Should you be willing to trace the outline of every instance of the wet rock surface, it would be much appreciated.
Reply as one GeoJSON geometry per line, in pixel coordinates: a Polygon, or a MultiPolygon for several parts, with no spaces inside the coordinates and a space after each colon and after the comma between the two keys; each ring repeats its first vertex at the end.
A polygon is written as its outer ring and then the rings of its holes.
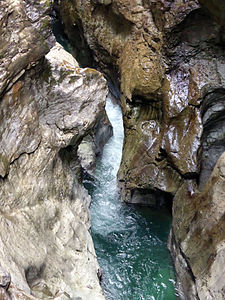
{"type": "Polygon", "coordinates": [[[84,137],[78,148],[78,156],[81,163],[82,168],[84,177],[85,176],[93,176],[93,173],[95,169],[96,158],[102,154],[103,148],[106,143],[108,140],[113,134],[113,130],[109,120],[105,112],[104,111],[101,117],[101,118],[92,131],[88,136],[84,137]]]}
{"type": "Polygon", "coordinates": [[[30,68],[2,95],[0,106],[0,134],[1,138],[0,149],[0,199],[1,204],[0,223],[0,263],[4,274],[0,273],[0,294],[2,299],[104,299],[98,277],[98,266],[91,236],[89,232],[90,226],[89,208],[90,198],[87,192],[81,184],[81,168],[77,155],[77,148],[82,139],[100,123],[105,113],[105,99],[108,92],[106,81],[101,73],[92,69],[80,69],[73,57],[63,50],[61,46],[57,44],[46,56],[35,62],[35,67],[30,68]]]}
{"type": "Polygon", "coordinates": [[[29,68],[36,64],[38,60],[46,54],[54,43],[54,37],[51,35],[49,11],[52,0],[48,1],[44,0],[33,3],[33,1],[21,1],[7,0],[1,2],[0,13],[1,26],[0,33],[1,37],[0,42],[0,70],[1,74],[0,81],[0,96],[4,90],[8,88],[29,68]]]}
{"type": "MultiPolygon", "coordinates": [[[[199,212],[207,201],[205,214],[214,214],[211,204],[216,197],[223,199],[222,187],[215,191],[212,182],[218,169],[217,160],[225,150],[224,145],[224,85],[225,81],[224,32],[224,4],[220,1],[154,1],[127,1],[123,0],[105,1],[73,1],[63,0],[59,3],[61,18],[64,22],[67,35],[71,39],[73,26],[77,26],[92,52],[94,59],[109,78],[118,76],[121,92],[121,103],[123,112],[125,135],[122,161],[118,176],[123,200],[132,203],[157,206],[174,198],[174,220],[170,243],[170,249],[173,254],[178,277],[182,279],[180,288],[184,299],[224,299],[222,274],[213,269],[221,260],[218,248],[224,240],[223,232],[215,212],[215,221],[209,217],[206,224],[211,228],[207,233],[207,241],[203,242],[205,237],[202,229],[198,231],[197,227],[204,227],[203,215],[199,217],[199,212]],[[214,239],[213,227],[222,240],[214,239]],[[190,239],[188,233],[197,230],[190,239]],[[207,245],[212,238],[214,247],[207,245]],[[179,224],[178,219],[184,220],[179,224]]],[[[223,176],[218,175],[218,179],[223,186],[223,176]]]]}
{"type": "MultiPolygon", "coordinates": [[[[221,266],[224,261],[224,242],[225,238],[224,231],[224,195],[225,178],[224,174],[225,168],[225,154],[221,155],[207,183],[200,194],[192,182],[187,182],[181,187],[174,199],[173,212],[173,229],[172,233],[173,239],[171,245],[172,253],[175,257],[175,262],[179,256],[184,257],[189,270],[189,272],[183,272],[183,276],[178,277],[182,283],[183,288],[185,288],[185,281],[191,282],[187,278],[188,274],[192,277],[195,293],[191,293],[189,299],[224,299],[225,295],[224,290],[224,278],[221,266]]],[[[177,269],[183,269],[183,263],[177,260],[177,269]]],[[[191,289],[186,289],[185,294],[186,296],[191,289]]]]}
{"type": "Polygon", "coordinates": [[[173,3],[160,1],[114,1],[109,3],[94,1],[70,1],[64,0],[59,2],[59,10],[68,36],[72,41],[72,33],[74,24],[80,28],[87,43],[92,51],[95,60],[106,74],[116,72],[120,77],[121,98],[124,118],[125,136],[123,157],[119,175],[120,184],[123,190],[123,197],[125,201],[131,201],[131,190],[138,188],[153,190],[160,190],[175,195],[181,181],[187,178],[198,178],[200,170],[199,155],[202,142],[201,137],[204,130],[200,108],[202,101],[206,94],[221,86],[224,79],[223,47],[221,37],[221,28],[199,5],[197,1],[174,1],[173,3]],[[164,178],[177,178],[177,180],[164,180],[164,178]],[[171,181],[176,182],[171,185],[171,181]]]}
{"type": "Polygon", "coordinates": [[[225,106],[224,89],[218,89],[213,92],[208,94],[204,99],[202,107],[202,118],[204,126],[204,130],[202,136],[202,148],[201,171],[199,181],[199,188],[201,189],[204,185],[208,179],[218,159],[225,150],[225,125],[224,112],[225,106]]]}

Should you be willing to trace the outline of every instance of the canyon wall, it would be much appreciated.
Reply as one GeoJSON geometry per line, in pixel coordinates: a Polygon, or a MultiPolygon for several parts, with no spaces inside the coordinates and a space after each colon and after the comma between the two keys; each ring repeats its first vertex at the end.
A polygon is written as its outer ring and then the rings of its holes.
{"type": "Polygon", "coordinates": [[[106,81],[101,73],[93,69],[81,69],[75,59],[56,42],[51,30],[50,13],[52,1],[19,1],[3,0],[0,7],[1,36],[0,41],[0,67],[1,71],[0,94],[0,200],[1,204],[0,215],[0,298],[4,300],[13,299],[87,299],[105,299],[99,283],[100,272],[90,232],[90,218],[89,213],[90,197],[82,185],[82,176],[81,167],[77,154],[78,147],[84,137],[90,135],[94,140],[95,150],[97,154],[108,137],[107,131],[109,127],[105,112],[105,99],[108,92],[106,81]]]}
{"type": "Polygon", "coordinates": [[[61,19],[64,25],[66,34],[72,43],[74,42],[73,29],[77,30],[84,41],[84,50],[87,45],[91,50],[94,61],[112,82],[116,82],[120,87],[125,133],[125,137],[122,160],[118,176],[118,181],[122,191],[122,199],[129,203],[156,206],[173,202],[173,223],[169,244],[174,260],[179,282],[180,297],[184,299],[225,299],[225,281],[219,267],[222,263],[224,252],[223,208],[224,188],[224,178],[225,124],[224,112],[225,108],[225,58],[224,53],[225,39],[223,23],[224,6],[221,1],[217,2],[220,11],[219,16],[215,7],[216,1],[199,1],[207,7],[201,7],[197,0],[184,1],[106,0],[71,0],[59,0],[58,5],[61,19]]]}

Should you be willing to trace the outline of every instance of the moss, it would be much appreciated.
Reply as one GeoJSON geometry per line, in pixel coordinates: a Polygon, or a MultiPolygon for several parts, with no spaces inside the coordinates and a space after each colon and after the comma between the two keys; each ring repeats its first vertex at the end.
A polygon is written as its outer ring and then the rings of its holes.
{"type": "Polygon", "coordinates": [[[0,52],[0,59],[3,59],[5,54],[4,52],[0,52]]]}
{"type": "Polygon", "coordinates": [[[55,79],[52,74],[51,67],[48,63],[45,62],[45,68],[43,72],[41,74],[41,79],[45,82],[49,84],[49,88],[51,89],[51,87],[57,83],[55,79]]]}
{"type": "Polygon", "coordinates": [[[45,82],[49,83],[50,79],[52,76],[51,66],[48,64],[47,63],[44,71],[42,74],[42,78],[45,82]]]}
{"type": "Polygon", "coordinates": [[[67,76],[68,76],[68,72],[67,72],[62,69],[61,68],[59,72],[60,78],[59,79],[59,83],[62,83],[67,76]]]}
{"type": "Polygon", "coordinates": [[[46,0],[45,5],[46,7],[50,7],[52,5],[52,1],[50,0],[46,0]]]}
{"type": "Polygon", "coordinates": [[[69,84],[73,84],[77,79],[77,76],[71,76],[69,82],[69,84]]]}
{"type": "Polygon", "coordinates": [[[42,23],[42,29],[46,29],[46,28],[50,27],[50,21],[48,17],[44,19],[42,23]]]}
{"type": "MultiPolygon", "coordinates": [[[[62,83],[66,77],[70,77],[70,75],[72,75],[74,72],[75,71],[67,70],[60,69],[59,73],[60,77],[59,79],[59,83],[62,83]]],[[[77,76],[72,76],[73,77],[71,80],[71,77],[69,83],[73,83],[75,81],[75,77],[77,76]]]]}

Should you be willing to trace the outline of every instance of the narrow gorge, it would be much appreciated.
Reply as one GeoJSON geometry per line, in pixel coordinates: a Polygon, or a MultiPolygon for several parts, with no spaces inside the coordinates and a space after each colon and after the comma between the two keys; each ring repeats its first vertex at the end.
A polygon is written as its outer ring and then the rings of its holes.
{"type": "Polygon", "coordinates": [[[117,188],[116,177],[120,163],[122,153],[123,137],[123,125],[120,107],[118,104],[113,104],[110,98],[107,98],[106,110],[113,128],[113,136],[105,146],[102,156],[97,162],[94,176],[94,180],[89,178],[85,180],[85,185],[88,189],[92,197],[91,211],[92,221],[92,235],[98,259],[102,272],[102,283],[107,300],[113,300],[134,299],[138,300],[147,299],[176,299],[175,284],[175,277],[172,263],[167,246],[167,242],[169,230],[171,223],[171,217],[166,209],[154,210],[147,208],[128,206],[120,201],[120,195],[117,188]]]}
{"type": "Polygon", "coordinates": [[[75,300],[173,300],[225,300],[224,257],[225,253],[225,7],[223,0],[62,0],[1,0],[0,5],[0,215],[0,300],[70,299],[75,300]]]}

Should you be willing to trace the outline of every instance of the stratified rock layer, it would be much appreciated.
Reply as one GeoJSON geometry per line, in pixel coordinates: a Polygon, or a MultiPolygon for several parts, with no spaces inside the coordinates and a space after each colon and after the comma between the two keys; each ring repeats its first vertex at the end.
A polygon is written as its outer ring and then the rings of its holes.
{"type": "Polygon", "coordinates": [[[61,46],[57,44],[36,66],[25,73],[1,99],[0,107],[1,115],[0,121],[1,151],[1,160],[0,196],[1,202],[0,227],[0,261],[1,269],[7,271],[11,276],[11,282],[7,290],[1,292],[12,299],[104,299],[98,280],[98,266],[92,240],[89,231],[90,226],[89,211],[90,198],[80,182],[80,167],[77,155],[77,148],[83,137],[89,133],[102,119],[107,91],[106,81],[100,73],[92,69],[80,69],[72,56],[63,50],[61,46]]]}
{"type": "MultiPolygon", "coordinates": [[[[213,248],[207,243],[214,238],[212,229],[207,231],[207,242],[203,243],[205,234],[201,229],[191,243],[191,239],[187,239],[188,233],[195,230],[195,220],[202,229],[205,223],[201,217],[196,217],[200,209],[197,205],[193,210],[186,194],[200,200],[208,189],[207,202],[212,204],[215,200],[213,185],[207,182],[219,158],[225,150],[225,129],[224,108],[225,98],[224,87],[225,81],[224,30],[223,26],[224,4],[220,1],[201,1],[209,10],[202,8],[196,0],[184,1],[142,1],[138,0],[128,1],[124,0],[102,1],[60,0],[59,4],[61,17],[64,22],[67,35],[72,40],[74,26],[80,30],[92,51],[94,59],[112,81],[119,77],[125,132],[123,155],[118,180],[122,190],[122,198],[127,202],[148,205],[159,205],[175,197],[173,227],[170,246],[174,256],[177,273],[183,278],[181,287],[185,299],[224,299],[222,272],[211,271],[207,268],[221,263],[221,255],[213,250],[225,240],[220,226],[219,215],[214,224],[212,219],[208,217],[208,226],[214,228],[216,233],[222,240],[216,239],[213,248]],[[179,225],[178,219],[182,213],[184,222],[179,225]],[[195,258],[187,249],[198,253],[195,258]],[[208,11],[212,12],[216,18],[210,16],[208,11]],[[180,239],[180,231],[184,235],[180,239]],[[200,267],[196,269],[198,262],[200,267]]],[[[213,207],[207,205],[206,211],[210,216],[213,207]]],[[[223,192],[220,188],[216,197],[222,198],[223,192]]]]}

